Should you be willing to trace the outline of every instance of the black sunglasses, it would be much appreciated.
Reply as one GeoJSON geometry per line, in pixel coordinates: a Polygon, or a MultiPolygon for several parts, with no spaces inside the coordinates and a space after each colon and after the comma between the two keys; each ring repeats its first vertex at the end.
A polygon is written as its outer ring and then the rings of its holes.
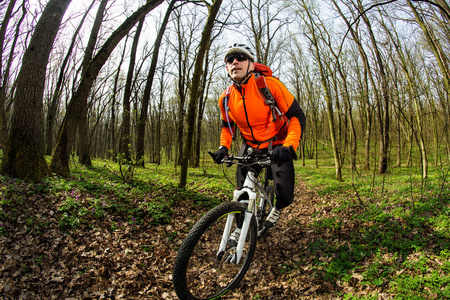
{"type": "Polygon", "coordinates": [[[244,54],[239,53],[237,54],[233,54],[229,55],[226,59],[226,62],[232,64],[235,59],[239,62],[241,62],[247,60],[248,60],[248,56],[244,54]]]}

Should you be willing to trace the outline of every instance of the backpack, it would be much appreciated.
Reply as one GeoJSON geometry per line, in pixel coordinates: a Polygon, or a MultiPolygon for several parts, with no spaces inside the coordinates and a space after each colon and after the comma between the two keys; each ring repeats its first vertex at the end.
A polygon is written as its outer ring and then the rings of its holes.
{"type": "MultiPolygon", "coordinates": [[[[265,77],[273,77],[272,72],[270,68],[264,65],[255,62],[255,67],[254,71],[256,79],[256,83],[261,96],[264,100],[267,105],[269,105],[272,111],[273,122],[277,121],[277,115],[282,116],[281,112],[277,106],[276,102],[266,83],[265,77]]],[[[278,77],[274,77],[274,78],[278,79],[278,77]]]]}
{"type": "MultiPolygon", "coordinates": [[[[284,119],[285,123],[284,127],[289,121],[283,114],[279,109],[275,100],[266,83],[265,77],[273,77],[277,79],[279,77],[274,77],[272,70],[268,66],[258,63],[254,63],[255,67],[253,72],[255,75],[255,79],[258,90],[261,97],[265,102],[271,109],[272,113],[272,122],[274,122],[280,117],[284,119]]],[[[228,126],[232,135],[233,141],[235,138],[234,131],[232,130],[228,114],[229,109],[228,105],[229,99],[231,92],[231,86],[228,86],[225,95],[222,100],[224,109],[225,110],[228,126]]]]}

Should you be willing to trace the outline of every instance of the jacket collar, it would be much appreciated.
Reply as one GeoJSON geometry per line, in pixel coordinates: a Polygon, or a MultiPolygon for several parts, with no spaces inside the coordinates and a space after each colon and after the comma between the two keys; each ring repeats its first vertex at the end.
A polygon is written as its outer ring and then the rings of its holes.
{"type": "Polygon", "coordinates": [[[255,81],[255,77],[254,73],[251,73],[245,81],[240,84],[239,84],[235,82],[233,82],[233,86],[239,91],[241,91],[242,87],[244,87],[245,88],[248,83],[252,81],[255,81]]]}

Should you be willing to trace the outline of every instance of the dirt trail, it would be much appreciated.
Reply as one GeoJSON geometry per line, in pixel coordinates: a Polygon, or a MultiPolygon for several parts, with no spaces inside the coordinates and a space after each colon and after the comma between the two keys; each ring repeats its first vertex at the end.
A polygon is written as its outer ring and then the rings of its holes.
{"type": "MultiPolygon", "coordinates": [[[[25,206],[21,207],[22,214],[18,219],[1,225],[9,230],[8,235],[0,237],[0,299],[137,299],[176,299],[172,286],[171,278],[173,262],[176,255],[175,249],[180,245],[187,231],[187,226],[199,218],[194,216],[195,212],[188,203],[181,204],[176,208],[172,223],[155,227],[149,224],[135,225],[123,220],[116,220],[114,215],[108,215],[101,219],[96,219],[70,234],[60,231],[56,208],[60,200],[55,196],[33,195],[27,199],[25,206]],[[116,230],[112,230],[111,224],[115,224],[116,230]]],[[[296,187],[294,204],[285,209],[278,225],[266,239],[258,244],[255,260],[240,286],[224,299],[252,299],[256,294],[261,299],[321,299],[332,298],[324,295],[336,295],[332,286],[318,279],[314,279],[304,262],[313,259],[308,256],[308,243],[314,238],[307,225],[311,222],[315,207],[321,201],[314,192],[308,190],[303,183],[299,182],[296,187]]],[[[79,201],[83,201],[88,195],[80,195],[79,201]]]]}
{"type": "Polygon", "coordinates": [[[313,237],[307,227],[312,221],[312,216],[316,209],[316,205],[323,203],[315,192],[308,190],[304,183],[300,182],[296,184],[295,201],[284,210],[277,226],[266,239],[258,244],[254,262],[251,269],[243,281],[243,286],[235,290],[233,295],[229,299],[251,299],[257,294],[260,298],[254,299],[332,299],[336,296],[331,285],[327,287],[321,280],[315,279],[309,271],[307,266],[302,267],[301,261],[313,260],[308,253],[308,245],[313,237]]]}

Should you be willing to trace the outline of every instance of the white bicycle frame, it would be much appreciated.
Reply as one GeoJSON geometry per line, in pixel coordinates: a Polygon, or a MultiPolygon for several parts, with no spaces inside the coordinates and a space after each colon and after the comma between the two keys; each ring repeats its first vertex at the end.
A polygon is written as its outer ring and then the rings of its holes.
{"type": "MultiPolygon", "coordinates": [[[[230,262],[238,264],[243,254],[243,249],[249,228],[252,216],[257,216],[257,211],[264,208],[265,201],[268,201],[268,195],[260,183],[254,171],[250,170],[247,173],[242,189],[234,191],[233,197],[233,201],[237,202],[240,196],[245,193],[249,195],[248,199],[242,200],[239,202],[248,203],[238,243],[236,247],[236,254],[230,262]],[[260,199],[259,206],[256,205],[256,199],[258,195],[257,189],[259,191],[260,199]]],[[[229,213],[227,219],[219,249],[217,253],[222,253],[225,251],[228,240],[235,216],[235,213],[229,213]]],[[[255,218],[257,222],[257,228],[259,228],[259,220],[255,218]]],[[[257,233],[259,235],[264,229],[257,233]]]]}

